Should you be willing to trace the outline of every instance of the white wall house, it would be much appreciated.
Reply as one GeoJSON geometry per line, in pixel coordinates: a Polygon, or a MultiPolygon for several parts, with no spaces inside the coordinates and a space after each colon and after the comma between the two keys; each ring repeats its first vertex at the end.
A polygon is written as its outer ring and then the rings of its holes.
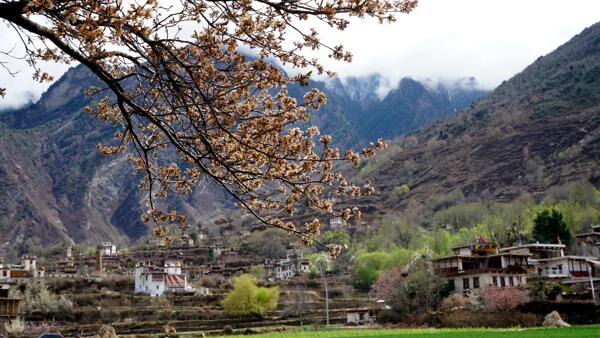
{"type": "Polygon", "coordinates": [[[180,275],[182,274],[182,270],[183,264],[182,260],[178,259],[166,259],[164,263],[164,271],[169,274],[180,275]]]}
{"type": "Polygon", "coordinates": [[[346,311],[347,319],[347,324],[362,325],[372,323],[376,320],[371,310],[364,308],[366,309],[354,309],[346,311]]]}
{"type": "Polygon", "coordinates": [[[330,218],[329,223],[330,229],[332,229],[333,230],[342,228],[344,226],[344,222],[342,218],[340,217],[330,218]]]}
{"type": "Polygon", "coordinates": [[[508,287],[525,285],[528,271],[528,261],[529,253],[517,252],[499,252],[497,245],[481,239],[476,243],[462,246],[453,247],[454,256],[440,257],[434,260],[434,266],[437,272],[447,280],[450,288],[456,292],[460,292],[487,287],[508,287]]]}
{"type": "Polygon", "coordinates": [[[586,256],[582,256],[564,255],[565,244],[558,244],[533,243],[506,248],[500,250],[500,252],[529,254],[528,263],[531,268],[530,275],[547,278],[558,279],[562,281],[573,282],[583,279],[584,281],[591,276],[596,276],[595,266],[600,263],[594,257],[586,256]]]}
{"type": "Polygon", "coordinates": [[[163,268],[147,265],[140,265],[136,268],[134,273],[135,283],[134,293],[144,293],[153,296],[161,296],[165,293],[185,293],[198,291],[202,294],[209,294],[208,288],[204,288],[197,290],[193,289],[188,283],[188,279],[186,274],[182,273],[182,260],[169,259],[165,261],[163,268]]]}
{"type": "Polygon", "coordinates": [[[98,245],[98,249],[99,249],[102,256],[106,256],[115,255],[117,254],[117,250],[116,245],[110,242],[102,242],[101,245],[98,245]]]}
{"type": "Polygon", "coordinates": [[[151,296],[162,296],[165,291],[165,277],[166,273],[161,269],[155,267],[147,266],[137,266],[134,273],[135,283],[135,293],[143,293],[147,294],[151,296]]]}
{"type": "Polygon", "coordinates": [[[267,277],[271,279],[280,280],[288,279],[301,274],[309,272],[309,261],[305,259],[294,259],[286,258],[284,259],[280,259],[268,260],[263,264],[267,277]]]}

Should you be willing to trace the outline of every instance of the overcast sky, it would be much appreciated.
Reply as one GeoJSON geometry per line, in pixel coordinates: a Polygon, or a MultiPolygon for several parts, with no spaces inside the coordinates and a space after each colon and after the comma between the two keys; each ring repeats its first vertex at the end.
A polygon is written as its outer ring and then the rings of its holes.
{"type": "MultiPolygon", "coordinates": [[[[409,16],[401,15],[396,23],[379,25],[372,21],[354,22],[344,33],[326,29],[320,32],[324,41],[334,45],[340,42],[355,55],[352,64],[328,61],[324,62],[329,68],[338,72],[340,76],[359,76],[377,72],[387,77],[393,84],[406,75],[416,78],[449,79],[470,76],[475,77],[483,87],[491,89],[520,71],[540,56],[550,52],[587,27],[600,20],[600,0],[421,0],[419,6],[409,16]]],[[[13,69],[22,70],[15,78],[11,77],[0,68],[0,86],[8,89],[7,97],[0,100],[0,108],[20,105],[32,100],[37,100],[49,84],[37,84],[31,80],[31,71],[18,61],[10,61],[13,69]]],[[[13,47],[18,41],[15,35],[5,24],[0,24],[0,50],[5,51],[13,47]]],[[[47,69],[57,77],[66,70],[66,66],[50,65],[47,69]]]]}

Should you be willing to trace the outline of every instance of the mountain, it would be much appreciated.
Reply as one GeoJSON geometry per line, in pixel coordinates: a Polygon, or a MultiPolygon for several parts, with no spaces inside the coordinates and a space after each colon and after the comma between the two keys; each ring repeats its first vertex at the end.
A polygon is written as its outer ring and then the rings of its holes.
{"type": "Polygon", "coordinates": [[[413,202],[425,204],[444,198],[459,190],[468,200],[491,199],[505,201],[511,200],[524,193],[540,198],[549,187],[577,180],[588,180],[598,186],[600,179],[600,23],[588,28],[551,53],[540,58],[520,73],[502,84],[489,95],[459,114],[439,121],[411,135],[396,139],[383,155],[366,163],[358,174],[361,179],[372,181],[379,189],[378,194],[360,202],[380,214],[404,210],[413,202]],[[402,192],[402,185],[408,186],[409,192],[402,192]]]}
{"type": "MultiPolygon", "coordinates": [[[[479,88],[474,78],[470,78],[466,84],[462,79],[450,84],[444,84],[440,83],[434,86],[407,77],[402,79],[397,85],[392,87],[386,79],[377,74],[360,78],[350,76],[343,81],[336,78],[322,85],[317,83],[316,86],[328,94],[330,102],[322,115],[326,115],[334,106],[341,112],[345,124],[350,124],[352,133],[358,141],[353,144],[342,143],[341,145],[358,146],[379,138],[390,139],[415,130],[434,121],[464,109],[472,103],[485,96],[488,92],[479,88]],[[384,94],[385,89],[390,91],[384,94]]],[[[329,120],[337,120],[325,117],[329,120]]]]}
{"type": "MultiPolygon", "coordinates": [[[[32,246],[40,246],[60,240],[79,242],[109,240],[121,243],[131,242],[147,234],[148,230],[138,217],[144,208],[143,197],[137,189],[138,179],[130,176],[131,168],[124,156],[113,157],[100,155],[96,149],[97,144],[112,140],[113,129],[81,110],[91,99],[82,93],[87,88],[99,82],[85,67],[79,66],[69,70],[44,93],[39,101],[20,109],[0,112],[0,251],[12,251],[17,254],[32,246]]],[[[328,82],[313,81],[312,85],[328,93],[329,102],[310,122],[333,136],[342,147],[357,146],[379,136],[362,127],[366,121],[375,129],[385,129],[385,137],[394,137],[454,111],[486,94],[474,88],[454,88],[463,95],[472,95],[472,100],[463,101],[457,107],[448,90],[428,89],[413,79],[403,79],[397,88],[381,99],[378,92],[384,80],[379,74],[363,78],[334,79],[328,82]],[[414,91],[420,92],[418,97],[412,97],[414,91]],[[410,121],[410,125],[404,126],[402,121],[410,121]]],[[[209,184],[197,189],[189,198],[174,201],[174,205],[185,212],[194,222],[207,222],[218,217],[223,218],[224,210],[229,216],[233,205],[231,198],[215,187],[209,184]]],[[[289,91],[300,99],[306,88],[292,86],[289,91]]]]}

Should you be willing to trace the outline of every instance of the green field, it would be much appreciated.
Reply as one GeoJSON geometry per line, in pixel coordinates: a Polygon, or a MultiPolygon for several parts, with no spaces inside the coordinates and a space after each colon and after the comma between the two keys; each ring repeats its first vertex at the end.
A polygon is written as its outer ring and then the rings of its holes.
{"type": "Polygon", "coordinates": [[[478,338],[509,337],[540,338],[586,337],[600,337],[600,325],[592,325],[590,326],[578,326],[567,328],[524,328],[502,329],[483,329],[479,328],[471,329],[360,329],[320,331],[300,331],[273,333],[251,336],[258,338],[304,338],[315,337],[326,338],[363,337],[384,338],[397,337],[406,338],[410,337],[435,338],[439,337],[450,338],[478,338]]]}

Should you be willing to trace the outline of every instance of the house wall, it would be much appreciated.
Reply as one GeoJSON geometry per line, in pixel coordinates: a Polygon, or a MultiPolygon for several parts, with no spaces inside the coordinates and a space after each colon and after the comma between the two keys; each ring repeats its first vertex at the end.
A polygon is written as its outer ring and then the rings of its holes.
{"type": "Polygon", "coordinates": [[[567,256],[560,259],[553,260],[549,261],[542,261],[537,263],[535,268],[536,270],[536,274],[545,277],[556,278],[579,277],[588,273],[589,265],[585,262],[575,259],[571,259],[567,256]]]}
{"type": "Polygon", "coordinates": [[[148,294],[152,296],[161,296],[165,293],[165,288],[164,275],[159,279],[153,278],[154,274],[145,272],[144,267],[137,267],[134,274],[135,282],[135,293],[143,293],[148,294]]]}
{"type": "Polygon", "coordinates": [[[454,285],[454,291],[457,293],[461,293],[468,289],[478,289],[486,287],[508,287],[525,285],[526,281],[525,275],[521,274],[509,274],[487,273],[478,274],[459,276],[455,276],[447,280],[451,281],[454,285]],[[467,281],[469,286],[466,287],[467,281]]]}
{"type": "Polygon", "coordinates": [[[347,312],[347,323],[362,324],[371,322],[371,319],[368,311],[364,312],[347,312]]]}
{"type": "Polygon", "coordinates": [[[461,256],[470,256],[472,253],[472,251],[470,247],[462,247],[454,250],[455,254],[461,256]]]}
{"type": "Polygon", "coordinates": [[[166,273],[170,274],[181,275],[182,273],[182,262],[178,260],[167,260],[164,265],[165,269],[164,269],[166,273]]]}

